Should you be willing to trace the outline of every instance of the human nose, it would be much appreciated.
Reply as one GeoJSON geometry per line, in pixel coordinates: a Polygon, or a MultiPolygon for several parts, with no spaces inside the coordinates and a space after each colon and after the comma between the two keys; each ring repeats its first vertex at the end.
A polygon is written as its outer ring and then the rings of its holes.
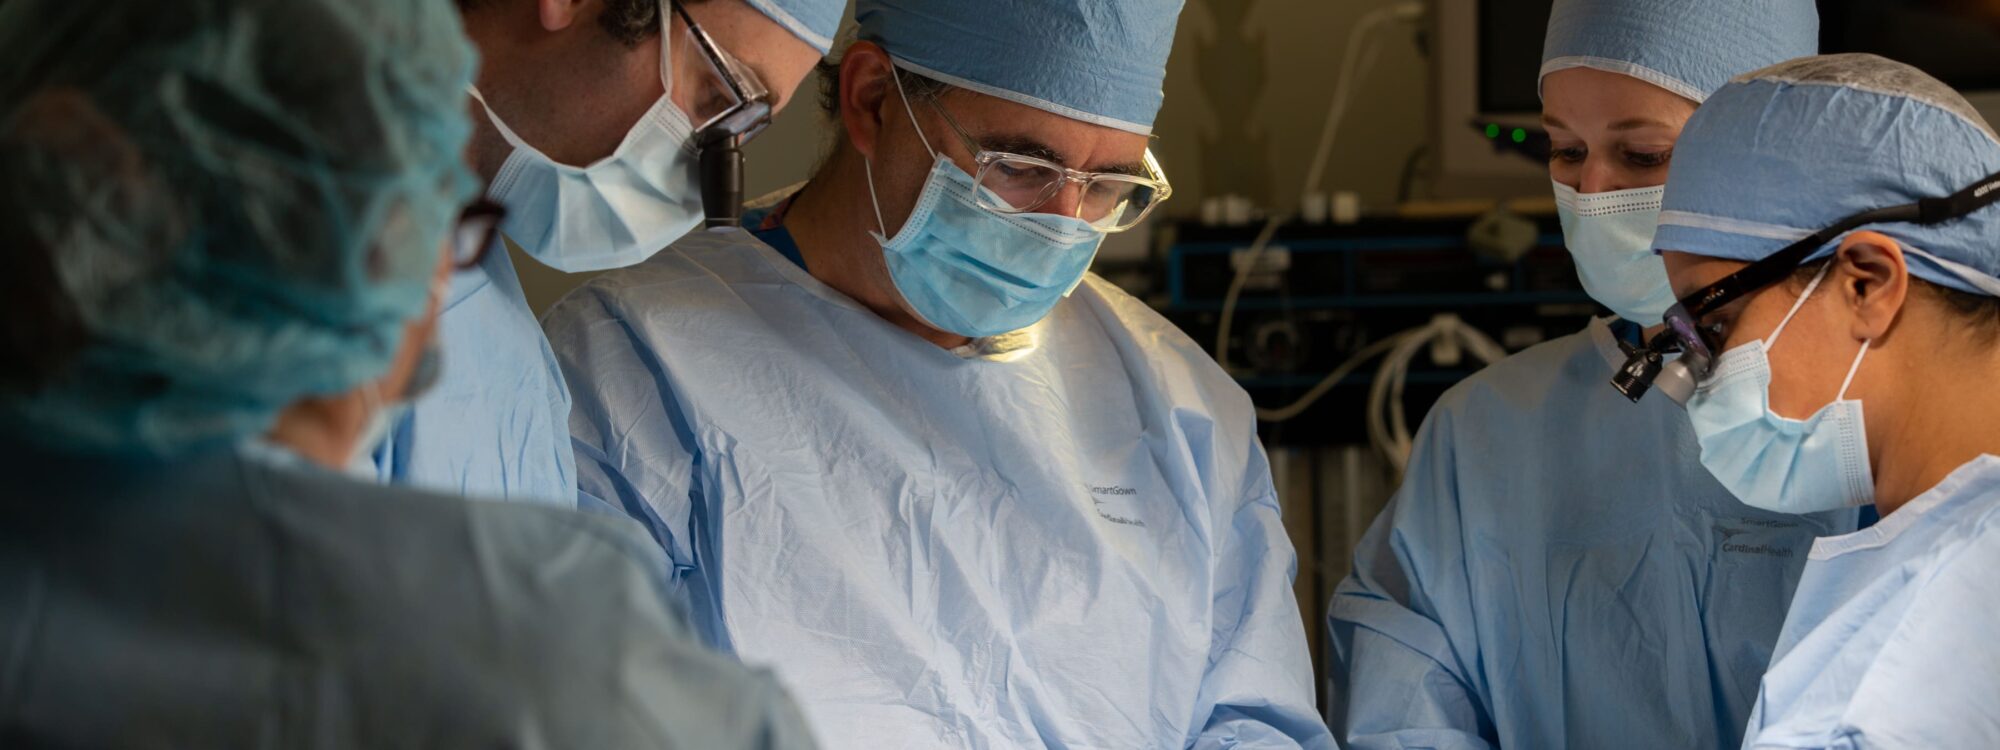
{"type": "Polygon", "coordinates": [[[1589,194],[1609,192],[1635,187],[1628,184],[1620,170],[1607,158],[1601,158],[1594,153],[1586,159],[1578,176],[1578,193],[1589,194]]]}
{"type": "Polygon", "coordinates": [[[1063,183],[1036,211],[1043,213],[1074,217],[1079,216],[1081,209],[1086,186],[1072,179],[1065,179],[1063,183]]]}

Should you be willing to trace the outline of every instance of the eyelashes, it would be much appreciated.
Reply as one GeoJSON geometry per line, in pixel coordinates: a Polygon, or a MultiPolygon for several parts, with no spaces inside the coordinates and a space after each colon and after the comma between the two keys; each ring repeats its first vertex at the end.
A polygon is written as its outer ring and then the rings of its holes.
{"type": "Polygon", "coordinates": [[[1671,160],[1673,151],[1669,149],[1664,151],[1654,152],[1643,152],[1629,151],[1625,152],[1625,158],[1635,166],[1643,168],[1657,168],[1667,165],[1671,160]]]}
{"type": "MultiPolygon", "coordinates": [[[[1650,152],[1629,150],[1622,152],[1622,159],[1629,166],[1636,169],[1655,169],[1667,166],[1670,162],[1673,154],[1672,148],[1661,151],[1650,152]]],[[[1589,153],[1588,149],[1579,146],[1550,148],[1549,161],[1573,164],[1580,164],[1586,159],[1589,153]]]]}

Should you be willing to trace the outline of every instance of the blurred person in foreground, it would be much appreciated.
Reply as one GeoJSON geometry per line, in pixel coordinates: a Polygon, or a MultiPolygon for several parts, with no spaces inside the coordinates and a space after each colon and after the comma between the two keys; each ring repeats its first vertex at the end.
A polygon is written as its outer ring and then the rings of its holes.
{"type": "Polygon", "coordinates": [[[0,746],[15,747],[808,747],[797,713],[771,680],[697,646],[662,598],[656,550],[629,524],[550,509],[485,504],[360,482],[341,471],[441,366],[434,340],[438,290],[451,267],[475,262],[499,210],[471,202],[479,188],[462,158],[470,129],[464,92],[476,61],[448,4],[380,0],[216,0],[153,4],[10,0],[0,7],[0,45],[11,57],[0,77],[0,190],[12,213],[5,232],[0,445],[8,475],[0,510],[0,746]]]}

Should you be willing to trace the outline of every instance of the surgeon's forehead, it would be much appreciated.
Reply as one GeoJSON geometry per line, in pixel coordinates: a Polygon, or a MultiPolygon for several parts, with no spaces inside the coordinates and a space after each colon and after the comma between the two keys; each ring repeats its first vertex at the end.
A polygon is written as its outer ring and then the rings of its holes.
{"type": "Polygon", "coordinates": [[[1675,297],[1684,297],[1716,282],[1747,265],[1742,261],[1701,255],[1685,251],[1663,250],[1660,255],[1666,267],[1675,297]]]}

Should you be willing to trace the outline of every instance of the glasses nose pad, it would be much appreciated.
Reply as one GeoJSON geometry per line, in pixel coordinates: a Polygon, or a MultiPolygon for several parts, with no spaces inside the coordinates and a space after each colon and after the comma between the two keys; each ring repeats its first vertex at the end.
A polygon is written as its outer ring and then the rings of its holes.
{"type": "Polygon", "coordinates": [[[1086,182],[1075,178],[1065,176],[1054,183],[1050,196],[1045,202],[1045,212],[1070,217],[1081,217],[1083,211],[1086,182]]]}
{"type": "Polygon", "coordinates": [[[1044,185],[1029,201],[1014,207],[1017,212],[1030,212],[1045,211],[1055,213],[1060,206],[1052,207],[1049,203],[1058,195],[1063,185],[1062,180],[1058,179],[1044,185]]]}

